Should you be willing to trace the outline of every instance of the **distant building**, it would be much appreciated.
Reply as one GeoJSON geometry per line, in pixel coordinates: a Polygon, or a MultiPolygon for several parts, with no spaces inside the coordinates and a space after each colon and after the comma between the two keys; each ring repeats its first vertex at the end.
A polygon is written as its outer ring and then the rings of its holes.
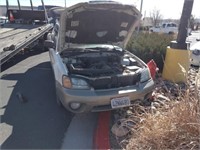
{"type": "Polygon", "coordinates": [[[150,17],[144,17],[141,21],[141,26],[144,27],[152,27],[153,25],[153,19],[150,17]]]}
{"type": "Polygon", "coordinates": [[[172,22],[178,24],[176,25],[180,24],[180,19],[163,19],[162,22],[172,22]]]}

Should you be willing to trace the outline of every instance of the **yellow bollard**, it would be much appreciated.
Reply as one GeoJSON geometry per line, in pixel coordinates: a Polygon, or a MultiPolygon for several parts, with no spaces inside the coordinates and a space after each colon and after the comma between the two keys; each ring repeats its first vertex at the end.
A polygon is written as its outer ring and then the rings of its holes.
{"type": "Polygon", "coordinates": [[[176,83],[181,82],[186,82],[187,80],[187,72],[188,72],[190,64],[190,51],[188,50],[172,49],[174,48],[167,47],[166,55],[164,64],[164,68],[162,74],[163,79],[169,80],[176,83]],[[181,66],[183,67],[186,72],[186,73],[184,73],[181,67],[181,66]]]}

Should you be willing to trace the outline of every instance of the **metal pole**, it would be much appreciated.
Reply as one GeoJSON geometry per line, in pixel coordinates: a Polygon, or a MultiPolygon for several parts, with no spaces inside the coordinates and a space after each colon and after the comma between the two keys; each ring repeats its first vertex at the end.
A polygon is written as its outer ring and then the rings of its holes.
{"type": "Polygon", "coordinates": [[[8,17],[9,13],[8,15],[9,4],[8,0],[6,0],[6,9],[7,9],[6,13],[6,17],[8,17]]]}
{"type": "Polygon", "coordinates": [[[21,1],[17,0],[18,4],[18,7],[20,11],[21,9],[20,2],[21,1]]]}
{"type": "Polygon", "coordinates": [[[6,0],[6,8],[8,12],[9,4],[8,0],[6,0]]]}
{"type": "Polygon", "coordinates": [[[185,0],[180,21],[179,30],[177,38],[177,40],[174,44],[172,41],[171,46],[172,48],[183,49],[187,49],[187,45],[186,41],[188,29],[188,21],[190,18],[193,6],[193,4],[194,0],[185,0]]]}
{"type": "MultiPolygon", "coordinates": [[[[141,0],[140,9],[140,13],[142,14],[143,1],[144,0],[141,0]]],[[[137,33],[139,33],[140,26],[140,22],[139,22],[137,30],[137,33]]]]}
{"type": "Polygon", "coordinates": [[[42,0],[41,1],[45,14],[45,19],[47,22],[48,24],[48,16],[45,5],[44,6],[44,1],[42,0]]]}
{"type": "Polygon", "coordinates": [[[31,8],[32,12],[33,11],[33,7],[32,0],[30,0],[31,8]]]}
{"type": "Polygon", "coordinates": [[[140,13],[142,13],[143,1],[144,0],[141,0],[140,11],[140,13]]]}
{"type": "Polygon", "coordinates": [[[46,10],[43,0],[41,0],[42,5],[44,10],[46,10]]]}
{"type": "Polygon", "coordinates": [[[66,7],[66,0],[65,1],[65,9],[66,7]]]}

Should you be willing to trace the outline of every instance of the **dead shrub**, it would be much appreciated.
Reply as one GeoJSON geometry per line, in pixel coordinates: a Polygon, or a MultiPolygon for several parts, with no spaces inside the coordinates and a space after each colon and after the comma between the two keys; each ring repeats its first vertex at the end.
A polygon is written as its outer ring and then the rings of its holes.
{"type": "MultiPolygon", "coordinates": [[[[175,100],[171,100],[169,104],[168,109],[160,108],[155,112],[150,111],[140,116],[140,120],[134,128],[133,132],[129,141],[127,145],[126,144],[126,149],[139,149],[143,150],[148,149],[161,149],[200,149],[200,109],[199,102],[200,100],[198,94],[190,95],[190,89],[188,88],[185,92],[181,94],[179,101],[175,100]]],[[[200,74],[197,81],[200,85],[200,74]]],[[[200,91],[195,91],[198,92],[200,91]]]]}

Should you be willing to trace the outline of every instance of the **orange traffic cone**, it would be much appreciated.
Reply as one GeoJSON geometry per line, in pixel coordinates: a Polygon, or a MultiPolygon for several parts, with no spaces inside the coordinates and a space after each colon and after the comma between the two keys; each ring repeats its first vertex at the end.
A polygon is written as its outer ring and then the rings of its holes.
{"type": "Polygon", "coordinates": [[[11,11],[10,12],[10,21],[13,22],[14,21],[14,17],[11,11]]]}

